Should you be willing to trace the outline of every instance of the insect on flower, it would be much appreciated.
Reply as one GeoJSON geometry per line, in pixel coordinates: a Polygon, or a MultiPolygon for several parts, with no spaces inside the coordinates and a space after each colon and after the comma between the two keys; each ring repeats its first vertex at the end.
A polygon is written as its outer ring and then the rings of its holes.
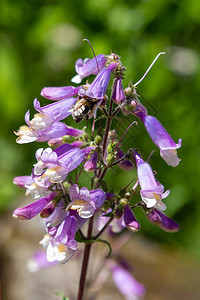
{"type": "Polygon", "coordinates": [[[96,108],[97,108],[101,101],[97,100],[99,99],[94,98],[86,97],[88,96],[82,97],[80,96],[76,103],[74,105],[72,109],[72,116],[76,123],[78,123],[81,121],[86,117],[86,119],[90,119],[94,114],[96,112],[96,108]]]}

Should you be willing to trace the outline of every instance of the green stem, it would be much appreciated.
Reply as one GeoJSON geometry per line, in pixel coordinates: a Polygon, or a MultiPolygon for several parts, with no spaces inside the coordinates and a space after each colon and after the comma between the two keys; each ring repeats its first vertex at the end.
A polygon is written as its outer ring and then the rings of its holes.
{"type": "Polygon", "coordinates": [[[111,98],[110,103],[110,104],[108,116],[106,126],[105,133],[104,137],[102,150],[103,158],[104,159],[106,147],[107,145],[108,136],[112,120],[112,112],[113,102],[111,98]]]}

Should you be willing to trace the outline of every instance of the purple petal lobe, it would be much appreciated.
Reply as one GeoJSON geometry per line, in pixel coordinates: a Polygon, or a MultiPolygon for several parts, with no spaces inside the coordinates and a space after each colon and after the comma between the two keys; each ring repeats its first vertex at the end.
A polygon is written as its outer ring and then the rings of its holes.
{"type": "Polygon", "coordinates": [[[60,100],[72,97],[78,94],[79,87],[67,86],[63,87],[47,87],[43,88],[41,92],[41,96],[42,96],[50,100],[60,100]]]}

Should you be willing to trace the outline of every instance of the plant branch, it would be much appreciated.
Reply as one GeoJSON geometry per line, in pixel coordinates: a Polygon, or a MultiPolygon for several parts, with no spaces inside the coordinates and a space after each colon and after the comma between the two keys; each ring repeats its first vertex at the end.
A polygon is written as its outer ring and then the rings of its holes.
{"type": "MultiPolygon", "coordinates": [[[[77,300],[81,300],[83,299],[83,295],[85,284],[87,271],[89,259],[91,248],[92,244],[90,243],[86,243],[85,246],[84,254],[83,258],[81,274],[79,284],[79,289],[78,293],[77,300]]],[[[93,226],[94,216],[92,216],[89,221],[88,229],[87,240],[90,240],[92,235],[92,230],[93,226]]]]}
{"type": "Polygon", "coordinates": [[[104,158],[106,149],[108,137],[109,132],[112,120],[112,112],[113,102],[111,98],[110,103],[110,104],[108,116],[106,124],[105,134],[104,137],[102,150],[103,160],[104,158]]]}
{"type": "Polygon", "coordinates": [[[106,224],[104,226],[99,232],[93,239],[94,240],[98,239],[101,234],[102,234],[112,221],[114,217],[115,216],[111,217],[110,218],[106,224]]]}

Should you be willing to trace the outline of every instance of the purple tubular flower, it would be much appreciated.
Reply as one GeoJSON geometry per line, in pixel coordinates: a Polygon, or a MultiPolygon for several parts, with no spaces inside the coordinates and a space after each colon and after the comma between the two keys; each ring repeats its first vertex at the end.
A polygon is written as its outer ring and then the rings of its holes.
{"type": "Polygon", "coordinates": [[[140,103],[134,110],[134,114],[142,120],[147,131],[155,145],[160,149],[160,153],[161,157],[165,160],[168,165],[175,167],[179,164],[180,160],[177,156],[177,152],[176,149],[180,148],[182,140],[180,138],[178,144],[176,144],[168,133],[162,125],[155,117],[148,115],[146,109],[140,103]]]}
{"type": "Polygon", "coordinates": [[[66,216],[62,222],[57,228],[53,228],[53,232],[52,230],[49,231],[50,235],[47,235],[41,242],[42,246],[47,249],[47,260],[50,262],[57,261],[61,263],[66,263],[75,253],[77,249],[77,243],[75,239],[75,235],[77,228],[77,221],[75,217],[69,213],[66,214],[66,216]],[[53,234],[51,237],[51,233],[53,234]]]}
{"type": "Polygon", "coordinates": [[[103,54],[99,54],[101,55],[97,55],[96,58],[91,59],[91,60],[87,58],[85,60],[81,59],[78,59],[75,64],[75,69],[77,73],[78,74],[74,76],[71,81],[78,84],[82,81],[82,79],[92,74],[94,75],[98,75],[98,69],[99,71],[104,67],[107,60],[103,54]],[[97,65],[98,62],[98,67],[97,65]]]}
{"type": "Polygon", "coordinates": [[[179,225],[174,221],[168,217],[163,213],[160,211],[156,209],[150,210],[152,211],[147,212],[147,216],[151,223],[152,223],[159,226],[159,227],[165,231],[170,232],[177,232],[179,229],[179,225]]]}
{"type": "Polygon", "coordinates": [[[48,182],[52,183],[56,183],[61,182],[65,179],[69,172],[70,172],[79,166],[85,158],[85,154],[83,150],[74,147],[68,144],[65,144],[52,151],[51,147],[44,150],[41,148],[37,150],[36,154],[36,158],[39,162],[34,165],[34,176],[35,174],[34,180],[36,184],[38,183],[45,186],[48,182]]]}
{"type": "Polygon", "coordinates": [[[118,63],[112,62],[107,68],[103,68],[98,74],[92,83],[89,87],[86,92],[86,94],[88,97],[97,99],[102,100],[105,94],[110,80],[111,74],[118,66],[118,63]]]}
{"type": "Polygon", "coordinates": [[[31,219],[41,212],[46,205],[53,199],[56,197],[56,193],[52,192],[54,193],[52,193],[44,198],[39,199],[27,206],[19,208],[16,209],[13,214],[13,217],[17,219],[24,220],[31,219]]]}
{"type": "Polygon", "coordinates": [[[41,96],[50,100],[61,100],[69,98],[74,96],[78,94],[79,87],[67,86],[63,87],[47,87],[43,88],[41,92],[41,96]]]}
{"type": "Polygon", "coordinates": [[[122,104],[124,101],[126,97],[123,90],[122,81],[122,76],[120,75],[121,76],[117,76],[114,80],[112,93],[111,98],[116,104],[122,104]]]}
{"type": "Polygon", "coordinates": [[[76,210],[79,216],[86,219],[91,217],[95,212],[104,202],[106,198],[106,194],[100,189],[90,191],[86,188],[84,187],[80,189],[79,188],[77,184],[75,184],[70,187],[69,194],[71,201],[67,207],[67,210],[76,210]]]}
{"type": "Polygon", "coordinates": [[[140,225],[136,218],[135,217],[132,211],[128,205],[127,203],[124,207],[124,222],[127,228],[132,231],[138,231],[140,229],[140,225]]]}
{"type": "Polygon", "coordinates": [[[160,210],[164,210],[166,209],[166,205],[162,202],[162,199],[166,198],[169,194],[170,191],[168,189],[164,194],[164,188],[155,178],[152,170],[149,164],[142,159],[140,155],[135,152],[135,158],[137,166],[137,170],[138,178],[140,185],[141,188],[140,193],[142,199],[146,204],[148,209],[149,208],[154,207],[159,209],[160,210]]]}
{"type": "Polygon", "coordinates": [[[176,144],[159,121],[154,117],[152,116],[146,115],[144,118],[144,124],[146,129],[154,143],[160,150],[160,154],[163,159],[165,160],[168,165],[175,167],[179,164],[180,160],[177,156],[177,152],[176,149],[180,148],[182,140],[180,138],[178,144],[176,144]]]}
{"type": "MultiPolygon", "coordinates": [[[[117,165],[123,170],[126,171],[132,170],[134,168],[134,164],[129,160],[126,159],[124,160],[117,165]]],[[[119,149],[116,155],[116,160],[117,160],[121,159],[124,155],[124,152],[120,149],[119,149]]]]}
{"type": "Polygon", "coordinates": [[[78,99],[74,98],[70,98],[62,100],[59,101],[43,107],[41,107],[39,102],[36,98],[34,101],[34,107],[39,113],[40,114],[35,114],[33,119],[29,122],[30,125],[33,130],[43,130],[47,129],[52,126],[52,125],[55,121],[59,121],[71,115],[71,112],[69,111],[76,101],[78,99]]]}
{"type": "Polygon", "coordinates": [[[128,271],[116,264],[115,265],[111,267],[112,274],[114,283],[118,289],[123,295],[127,300],[132,299],[136,300],[142,297],[145,293],[145,289],[143,285],[134,279],[134,278],[128,271]]]}
{"type": "Polygon", "coordinates": [[[55,121],[48,129],[44,130],[33,130],[30,125],[30,113],[28,110],[25,116],[25,120],[28,126],[21,126],[17,132],[14,133],[18,136],[18,137],[16,141],[17,143],[22,144],[31,142],[35,141],[42,142],[61,137],[65,135],[75,136],[79,136],[85,133],[81,130],[76,129],[69,127],[67,127],[64,123],[55,121]]]}
{"type": "Polygon", "coordinates": [[[94,151],[90,158],[88,159],[84,165],[84,168],[86,172],[92,172],[96,170],[97,169],[98,155],[98,151],[94,151]]]}

